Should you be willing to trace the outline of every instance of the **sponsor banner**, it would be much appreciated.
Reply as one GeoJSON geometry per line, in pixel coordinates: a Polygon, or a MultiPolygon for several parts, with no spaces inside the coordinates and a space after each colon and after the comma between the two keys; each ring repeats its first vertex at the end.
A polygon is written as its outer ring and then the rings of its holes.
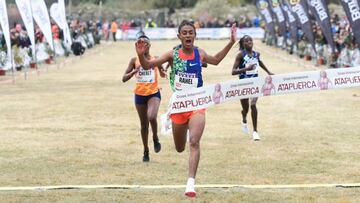
{"type": "Polygon", "coordinates": [[[237,30],[237,38],[241,38],[242,37],[245,35],[249,35],[250,36],[254,39],[262,39],[264,36],[264,30],[261,28],[242,28],[237,30]]]}
{"type": "Polygon", "coordinates": [[[308,39],[312,46],[314,52],[316,53],[315,43],[315,39],[314,34],[312,28],[312,24],[308,14],[308,10],[306,0],[285,0],[299,23],[302,30],[305,34],[306,38],[308,39]]]}
{"type": "Polygon", "coordinates": [[[32,45],[32,56],[35,56],[35,51],[36,47],[35,40],[34,26],[32,13],[31,2],[28,0],[16,0],[16,3],[19,11],[22,18],[28,34],[30,41],[32,45]]]}
{"type": "Polygon", "coordinates": [[[53,50],[54,52],[54,47],[53,42],[51,28],[50,20],[46,5],[44,1],[45,0],[31,0],[31,3],[33,14],[34,19],[39,27],[43,33],[52,51],[53,50]]]}
{"type": "Polygon", "coordinates": [[[282,36],[286,36],[286,23],[284,13],[283,11],[279,0],[268,0],[271,10],[275,15],[277,20],[277,24],[279,28],[282,35],[282,36]]]}
{"type": "Polygon", "coordinates": [[[347,17],[349,21],[352,28],[353,33],[357,43],[358,47],[360,47],[360,13],[359,0],[340,0],[342,4],[345,11],[347,17]]]}
{"type": "Polygon", "coordinates": [[[296,45],[298,41],[297,36],[298,27],[298,23],[295,17],[290,9],[290,8],[286,2],[283,1],[285,0],[281,0],[280,3],[285,15],[284,15],[286,19],[288,28],[290,31],[292,40],[296,45]]]}
{"type": "Polygon", "coordinates": [[[307,3],[310,9],[311,13],[315,16],[316,20],[320,27],[326,39],[332,50],[332,52],[335,52],[335,45],[333,37],[332,29],[331,28],[330,17],[327,5],[324,0],[307,0],[307,3]]]}
{"type": "Polygon", "coordinates": [[[269,3],[265,0],[257,0],[256,3],[257,8],[259,11],[262,17],[266,23],[266,28],[270,33],[271,35],[275,37],[276,36],[275,32],[275,28],[273,20],[272,15],[269,9],[269,3]]]}
{"type": "Polygon", "coordinates": [[[11,43],[10,34],[8,17],[7,10],[6,1],[4,0],[0,0],[0,23],[4,37],[6,42],[7,50],[7,60],[6,69],[10,68],[11,66],[12,56],[11,43]]]}
{"type": "MultiPolygon", "coordinates": [[[[177,39],[177,29],[173,28],[148,28],[141,30],[151,39],[156,39],[154,40],[161,39],[177,39]]],[[[138,36],[136,35],[138,34],[140,30],[138,29],[131,29],[129,30],[128,31],[128,39],[137,39],[138,36]]]]}
{"type": "Polygon", "coordinates": [[[198,40],[199,39],[220,39],[229,38],[230,34],[231,33],[229,28],[215,28],[217,29],[211,28],[202,28],[201,30],[197,29],[196,32],[198,40]]]}
{"type": "MultiPolygon", "coordinates": [[[[230,28],[200,28],[196,29],[197,36],[195,37],[198,39],[229,39],[230,35],[230,28]]],[[[173,28],[149,28],[141,30],[152,40],[173,39],[177,39],[177,29],[173,28]]],[[[249,35],[250,36],[254,39],[259,39],[263,38],[264,34],[264,30],[261,28],[243,28],[237,30],[237,38],[240,38],[245,35],[249,35]]],[[[137,39],[137,34],[138,34],[140,30],[138,29],[130,29],[129,31],[128,29],[127,37],[129,40],[133,40],[137,39]]]]}
{"type": "Polygon", "coordinates": [[[353,68],[331,69],[316,71],[302,72],[286,74],[273,75],[269,75],[265,77],[261,77],[237,80],[223,82],[198,88],[194,88],[187,91],[182,91],[173,93],[169,109],[170,114],[178,113],[202,109],[230,101],[248,98],[266,96],[287,94],[291,93],[317,91],[340,88],[359,87],[360,85],[360,67],[353,68]]]}

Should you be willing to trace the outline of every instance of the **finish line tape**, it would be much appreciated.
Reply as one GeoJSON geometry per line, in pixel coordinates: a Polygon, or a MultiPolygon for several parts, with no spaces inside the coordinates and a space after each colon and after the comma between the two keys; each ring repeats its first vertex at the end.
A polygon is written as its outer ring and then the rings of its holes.
{"type": "MultiPolygon", "coordinates": [[[[198,88],[194,88],[183,91],[174,92],[171,98],[170,106],[170,114],[185,112],[206,108],[230,101],[249,98],[265,96],[279,95],[302,92],[319,91],[333,89],[357,87],[360,86],[360,67],[351,68],[331,69],[303,72],[274,75],[269,75],[265,77],[260,77],[237,80],[223,82],[205,86],[198,88]]],[[[181,80],[191,83],[191,79],[187,79],[185,80],[181,80]]],[[[178,83],[179,87],[181,88],[182,83],[178,83]]],[[[183,86],[189,85],[188,83],[183,86]]]]}
{"type": "MultiPolygon", "coordinates": [[[[160,115],[161,125],[161,134],[166,135],[170,135],[172,132],[172,123],[169,116],[171,114],[191,111],[200,109],[204,109],[209,107],[231,101],[250,98],[265,96],[279,95],[302,92],[320,91],[332,89],[347,88],[356,87],[360,86],[360,67],[355,67],[351,68],[331,69],[303,72],[274,75],[269,75],[265,77],[260,77],[237,80],[223,82],[198,88],[194,88],[183,91],[174,92],[169,102],[168,111],[164,114],[160,115]]],[[[185,79],[188,83],[192,83],[191,79],[185,79]]],[[[180,88],[182,84],[175,84],[180,88]]],[[[184,86],[188,86],[190,84],[185,84],[184,86]]]]}
{"type": "MultiPolygon", "coordinates": [[[[182,189],[186,187],[185,185],[61,185],[57,186],[38,186],[28,187],[30,186],[22,187],[0,187],[0,192],[11,191],[40,191],[63,190],[79,190],[102,189],[160,189],[182,189]]],[[[305,184],[283,185],[249,185],[227,184],[214,184],[196,185],[196,188],[233,188],[256,189],[280,189],[313,188],[360,188],[360,183],[351,183],[347,184],[305,184]]]]}

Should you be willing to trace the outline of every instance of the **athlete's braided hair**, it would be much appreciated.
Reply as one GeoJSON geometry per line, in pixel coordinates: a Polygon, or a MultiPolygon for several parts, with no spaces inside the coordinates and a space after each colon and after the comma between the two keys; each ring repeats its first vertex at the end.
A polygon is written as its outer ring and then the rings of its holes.
{"type": "Polygon", "coordinates": [[[194,25],[191,21],[185,20],[183,20],[180,24],[178,28],[178,32],[179,34],[182,28],[183,27],[187,25],[191,26],[194,30],[196,34],[196,29],[194,25]]]}

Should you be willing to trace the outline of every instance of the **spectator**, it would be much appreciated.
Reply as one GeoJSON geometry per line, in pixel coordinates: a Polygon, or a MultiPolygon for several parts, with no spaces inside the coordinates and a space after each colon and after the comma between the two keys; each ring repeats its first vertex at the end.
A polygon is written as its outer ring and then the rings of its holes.
{"type": "Polygon", "coordinates": [[[103,28],[102,26],[105,41],[108,41],[109,37],[109,28],[110,26],[108,21],[105,21],[103,24],[103,28]]]}
{"type": "Polygon", "coordinates": [[[123,19],[121,26],[122,34],[122,38],[123,40],[127,40],[128,32],[129,29],[131,25],[131,23],[127,23],[125,19],[123,19]]]}
{"type": "Polygon", "coordinates": [[[111,24],[111,32],[113,37],[113,41],[116,42],[116,34],[118,29],[118,25],[116,21],[117,20],[113,20],[113,22],[111,24]]]}
{"type": "Polygon", "coordinates": [[[260,27],[260,18],[257,16],[255,16],[252,20],[252,26],[255,27],[260,27]]]}
{"type": "Polygon", "coordinates": [[[174,22],[170,19],[166,22],[166,27],[170,28],[174,28],[175,26],[174,22]]]}
{"type": "Polygon", "coordinates": [[[130,27],[133,28],[137,27],[137,25],[135,21],[135,20],[132,19],[130,23],[130,27]]]}
{"type": "Polygon", "coordinates": [[[157,26],[157,24],[150,18],[148,18],[146,25],[145,23],[145,28],[156,28],[157,26]]]}
{"type": "Polygon", "coordinates": [[[60,34],[59,27],[54,23],[52,23],[51,30],[53,35],[53,39],[55,40],[59,40],[60,36],[60,34]]]}

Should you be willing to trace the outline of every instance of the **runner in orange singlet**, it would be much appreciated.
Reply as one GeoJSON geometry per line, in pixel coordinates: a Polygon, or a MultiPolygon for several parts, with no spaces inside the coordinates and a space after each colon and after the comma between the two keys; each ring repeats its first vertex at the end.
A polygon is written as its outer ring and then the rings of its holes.
{"type": "MultiPolygon", "coordinates": [[[[135,76],[137,83],[134,91],[135,95],[135,105],[140,119],[141,127],[141,135],[144,148],[143,162],[150,162],[149,153],[148,141],[149,127],[149,122],[150,122],[153,134],[154,151],[157,153],[161,150],[161,145],[157,133],[157,115],[159,108],[161,97],[159,88],[158,83],[158,73],[161,77],[165,77],[162,66],[154,66],[149,69],[144,69],[142,68],[138,57],[133,57],[130,61],[128,68],[123,76],[122,81],[125,82],[134,76],[135,76]]],[[[149,52],[150,46],[150,41],[148,37],[144,35],[140,35],[137,39],[144,41],[148,44],[148,48],[144,54],[147,59],[154,59],[155,57],[151,56],[149,52]]]]}

